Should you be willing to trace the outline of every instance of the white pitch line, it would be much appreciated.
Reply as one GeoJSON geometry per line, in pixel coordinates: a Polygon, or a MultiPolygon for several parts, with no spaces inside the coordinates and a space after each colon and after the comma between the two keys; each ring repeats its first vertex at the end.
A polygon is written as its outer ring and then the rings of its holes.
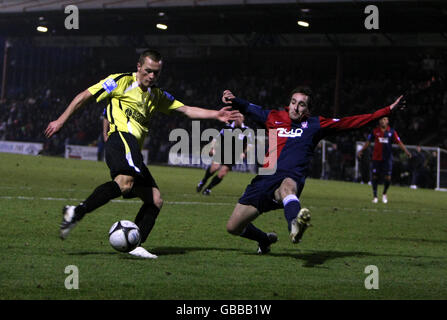
{"type": "MultiPolygon", "coordinates": [[[[43,197],[37,197],[17,196],[0,196],[0,201],[1,199],[8,200],[33,200],[56,201],[82,201],[83,199],[69,198],[65,198],[43,197]]],[[[234,204],[217,202],[196,202],[176,201],[163,201],[167,204],[178,205],[213,205],[230,206],[234,206],[234,204]]],[[[141,200],[121,200],[111,200],[111,202],[120,203],[141,203],[141,200]]]]}
{"type": "MultiPolygon", "coordinates": [[[[37,190],[41,191],[43,190],[48,191],[69,192],[87,192],[91,193],[92,189],[68,188],[45,188],[29,187],[5,186],[1,186],[0,184],[0,189],[15,190],[37,190]]],[[[184,193],[182,194],[174,192],[166,191],[162,191],[162,195],[165,194],[175,194],[176,196],[189,197],[198,195],[198,193],[184,193]]],[[[237,196],[225,194],[216,194],[218,195],[213,195],[213,197],[224,198],[236,198],[240,196],[241,195],[235,195],[237,196]]]]}
{"type": "MultiPolygon", "coordinates": [[[[315,210],[325,210],[334,211],[335,207],[337,212],[343,213],[343,211],[359,211],[366,212],[389,213],[399,213],[422,214],[436,214],[436,212],[429,212],[431,211],[422,212],[414,210],[391,209],[367,208],[337,207],[329,206],[308,206],[308,208],[315,210]]],[[[0,196],[0,200],[33,200],[56,201],[68,201],[79,202],[85,199],[69,198],[39,197],[17,196],[0,196]]],[[[210,202],[188,201],[164,201],[164,203],[172,205],[193,205],[216,206],[235,206],[235,203],[210,202]]],[[[115,200],[111,200],[111,202],[118,203],[136,203],[140,204],[142,200],[122,200],[119,199],[115,200]]]]}

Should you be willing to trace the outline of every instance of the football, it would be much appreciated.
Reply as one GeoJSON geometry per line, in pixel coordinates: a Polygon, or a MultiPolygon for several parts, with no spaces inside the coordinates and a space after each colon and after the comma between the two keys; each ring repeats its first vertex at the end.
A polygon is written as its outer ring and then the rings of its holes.
{"type": "Polygon", "coordinates": [[[121,220],[113,224],[109,231],[109,241],[112,247],[117,250],[121,252],[129,252],[136,248],[139,244],[141,239],[140,236],[140,231],[137,225],[130,221],[126,220],[121,220]]]}

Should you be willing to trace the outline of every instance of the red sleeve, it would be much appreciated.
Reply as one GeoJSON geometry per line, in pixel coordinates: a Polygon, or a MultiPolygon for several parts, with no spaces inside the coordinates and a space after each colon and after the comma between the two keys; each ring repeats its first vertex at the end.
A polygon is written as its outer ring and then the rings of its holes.
{"type": "Polygon", "coordinates": [[[393,136],[396,143],[399,143],[401,141],[400,138],[395,130],[394,131],[394,135],[393,136]]]}
{"type": "Polygon", "coordinates": [[[366,125],[371,122],[389,114],[391,111],[389,106],[378,110],[371,114],[358,115],[346,117],[339,119],[325,118],[320,116],[319,119],[321,128],[328,128],[338,130],[336,131],[343,130],[347,130],[352,129],[359,128],[366,125]]]}

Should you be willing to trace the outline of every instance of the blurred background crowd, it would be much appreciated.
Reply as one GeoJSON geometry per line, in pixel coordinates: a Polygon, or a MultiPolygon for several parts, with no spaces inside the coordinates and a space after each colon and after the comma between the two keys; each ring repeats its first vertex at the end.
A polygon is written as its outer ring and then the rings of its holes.
{"type": "MultiPolygon", "coordinates": [[[[223,90],[230,89],[238,96],[269,109],[281,109],[288,104],[290,91],[298,85],[308,85],[313,89],[312,114],[338,118],[355,114],[368,113],[391,103],[401,94],[406,95],[407,109],[397,116],[391,116],[391,124],[396,130],[405,144],[432,146],[447,149],[447,92],[442,70],[446,70],[447,50],[421,52],[392,52],[372,51],[341,54],[326,53],[322,51],[303,52],[281,58],[281,52],[269,52],[268,58],[261,52],[239,53],[220,59],[202,57],[189,59],[166,56],[159,86],[187,105],[218,109],[222,107],[221,98],[223,90]],[[343,72],[337,76],[337,63],[342,63],[343,72]]],[[[0,101],[0,140],[36,142],[44,143],[44,154],[63,156],[66,144],[97,146],[101,139],[102,121],[101,117],[105,104],[92,102],[79,111],[54,138],[48,140],[42,135],[48,123],[58,117],[78,93],[111,74],[136,70],[136,51],[92,48],[39,48],[23,45],[11,48],[7,99],[0,101]]],[[[328,151],[328,165],[322,177],[320,157],[321,150],[317,150],[311,177],[354,181],[355,141],[365,141],[372,127],[345,134],[329,138],[328,151]]],[[[191,129],[191,121],[180,116],[169,116],[159,113],[151,120],[150,133],[144,145],[149,151],[150,163],[167,163],[170,145],[169,134],[175,128],[191,129]]],[[[418,179],[418,186],[433,187],[436,164],[435,153],[422,152],[409,160],[397,153],[393,181],[402,184],[412,184],[412,172],[417,168],[422,173],[418,179]]],[[[362,173],[358,181],[369,182],[369,156],[367,152],[360,163],[362,173]]],[[[201,121],[201,129],[210,128],[220,129],[223,125],[215,121],[201,121]]],[[[256,124],[247,119],[246,124],[253,128],[259,128],[256,124]]]]}

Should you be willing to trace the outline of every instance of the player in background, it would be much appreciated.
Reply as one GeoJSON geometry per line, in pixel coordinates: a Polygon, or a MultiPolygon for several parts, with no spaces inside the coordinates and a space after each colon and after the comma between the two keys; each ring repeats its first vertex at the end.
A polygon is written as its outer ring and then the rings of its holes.
{"type": "Polygon", "coordinates": [[[373,203],[378,203],[378,197],[377,192],[379,180],[382,175],[384,178],[384,187],[382,197],[382,202],[386,204],[388,201],[387,192],[391,183],[393,155],[392,154],[392,145],[393,141],[398,144],[400,148],[404,151],[409,158],[411,158],[411,154],[402,142],[395,129],[394,129],[389,126],[389,118],[386,116],[379,118],[379,125],[370,133],[366,142],[358,153],[359,158],[362,157],[364,150],[368,148],[371,142],[374,142],[374,147],[373,151],[371,168],[372,174],[371,180],[373,193],[373,203]]]}
{"type": "Polygon", "coordinates": [[[304,231],[308,228],[311,216],[308,209],[302,208],[299,197],[304,187],[306,177],[315,148],[321,139],[329,135],[362,127],[388,114],[398,106],[402,96],[389,106],[378,110],[373,113],[353,116],[337,119],[326,118],[321,116],[310,116],[311,90],[306,87],[298,87],[291,92],[289,104],[285,111],[268,110],[237,97],[229,90],[224,91],[222,101],[237,109],[247,117],[251,118],[269,129],[269,134],[274,132],[276,143],[269,143],[269,149],[266,157],[265,168],[271,167],[270,158],[270,153],[277,155],[272,157],[276,169],[272,175],[257,175],[248,186],[236,205],[227,224],[227,231],[231,234],[243,237],[258,242],[258,254],[264,254],[270,252],[270,245],[277,241],[277,236],[274,232],[266,233],[255,227],[252,222],[262,213],[277,209],[283,208],[292,243],[297,243],[301,241],[304,231]]]}
{"type": "Polygon", "coordinates": [[[253,139],[252,132],[248,132],[248,134],[244,134],[244,132],[238,134],[236,142],[231,144],[232,148],[227,150],[224,146],[225,136],[226,134],[233,135],[233,131],[236,129],[244,130],[250,128],[244,125],[244,117],[241,113],[240,116],[230,124],[221,129],[219,136],[213,139],[210,152],[210,156],[213,156],[212,164],[206,169],[204,177],[198,184],[196,188],[196,192],[200,192],[206,184],[209,178],[213,176],[217,171],[217,174],[205,188],[202,193],[204,195],[210,195],[212,188],[219,184],[231,169],[233,165],[242,163],[247,154],[248,149],[253,143],[253,139]],[[239,144],[242,148],[242,153],[238,153],[235,143],[239,144]],[[231,151],[231,158],[229,161],[225,161],[225,154],[230,153],[231,151]]]}
{"type": "Polygon", "coordinates": [[[411,183],[410,188],[412,189],[416,189],[421,185],[421,181],[426,180],[424,179],[425,171],[425,170],[428,164],[428,160],[422,151],[422,147],[418,145],[412,155],[411,168],[412,173],[411,176],[411,183]]]}
{"type": "MultiPolygon", "coordinates": [[[[139,197],[143,203],[134,221],[141,231],[141,243],[145,242],[154,225],[163,203],[160,191],[154,179],[143,161],[141,150],[144,139],[148,133],[150,120],[155,112],[162,112],[168,114],[174,112],[192,119],[213,119],[225,122],[236,119],[238,111],[229,111],[230,107],[223,108],[218,111],[185,105],[166,92],[156,86],[162,67],[163,61],[160,53],[155,50],[146,50],[139,57],[136,72],[113,74],[77,95],[58,119],[49,123],[44,135],[49,138],[59,131],[74,112],[83,106],[91,99],[95,99],[97,103],[107,98],[107,117],[110,124],[109,135],[105,146],[106,162],[110,170],[111,180],[97,187],[87,199],[76,206],[64,206],[63,211],[63,217],[60,229],[60,238],[65,239],[69,233],[86,214],[104,205],[111,200],[120,196],[127,198],[139,197]]],[[[158,258],[140,245],[129,254],[143,258],[158,258]]]]}

